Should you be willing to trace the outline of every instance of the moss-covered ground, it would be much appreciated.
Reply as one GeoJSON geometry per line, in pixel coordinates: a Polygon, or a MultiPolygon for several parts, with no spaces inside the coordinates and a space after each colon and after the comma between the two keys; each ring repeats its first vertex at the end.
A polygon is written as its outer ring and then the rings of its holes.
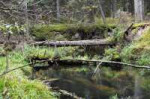
{"type": "MultiPolygon", "coordinates": [[[[31,75],[31,68],[28,66],[27,67],[16,70],[4,75],[0,77],[0,97],[4,99],[54,99],[56,98],[56,94],[50,90],[49,90],[47,86],[44,85],[41,81],[37,80],[31,80],[29,79],[31,75]]],[[[9,55],[9,69],[12,69],[21,66],[28,65],[28,62],[27,62],[25,58],[26,58],[26,53],[27,55],[28,51],[26,48],[25,51],[24,55],[19,51],[10,52],[9,55]]],[[[0,59],[0,73],[2,74],[5,70],[6,62],[6,58],[3,56],[1,56],[0,59]]]]}

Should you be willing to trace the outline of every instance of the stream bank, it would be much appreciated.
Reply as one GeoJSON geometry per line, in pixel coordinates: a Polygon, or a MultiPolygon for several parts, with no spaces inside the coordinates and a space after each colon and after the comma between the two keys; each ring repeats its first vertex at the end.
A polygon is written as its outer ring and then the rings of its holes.
{"type": "MultiPolygon", "coordinates": [[[[73,67],[71,72],[67,72],[67,68],[63,68],[65,72],[60,71],[63,69],[58,70],[56,65],[56,69],[47,71],[46,72],[41,78],[37,77],[37,79],[32,81],[27,79],[30,73],[31,69],[31,68],[27,69],[27,68],[19,70],[16,72],[11,73],[7,76],[1,79],[2,86],[1,91],[2,96],[5,97],[13,97],[13,98],[17,97],[17,98],[21,97],[22,93],[26,93],[25,97],[22,98],[31,97],[33,97],[39,99],[39,97],[46,98],[58,98],[59,96],[60,95],[55,94],[54,95],[52,91],[49,91],[47,87],[41,83],[42,78],[49,76],[45,80],[49,79],[54,78],[54,79],[59,77],[60,80],[55,80],[49,83],[53,83],[53,87],[61,87],[59,88],[73,92],[71,93],[76,93],[80,96],[85,97],[92,97],[96,96],[96,98],[103,97],[109,99],[107,98],[116,97],[136,97],[140,92],[140,97],[146,97],[150,95],[148,95],[149,89],[149,85],[148,87],[149,80],[147,80],[149,76],[149,71],[143,71],[142,68],[139,72],[141,73],[142,77],[142,84],[137,83],[139,82],[138,77],[134,77],[138,74],[130,73],[126,75],[126,73],[130,70],[134,70],[130,68],[124,71],[124,68],[119,69],[119,71],[114,71],[107,69],[102,70],[106,76],[102,74],[101,73],[102,77],[102,79],[98,80],[89,79],[89,75],[91,75],[91,71],[93,71],[95,67],[93,68],[86,68],[91,66],[84,67],[87,69],[83,69],[84,73],[82,72],[73,73],[74,70],[77,70],[73,67]],[[89,90],[87,92],[83,91],[84,92],[80,94],[79,92],[83,92],[78,89],[76,89],[76,86],[81,86],[82,88],[81,89],[89,90]],[[120,84],[123,82],[127,82],[124,87],[125,91],[125,92],[120,93],[123,86],[123,85],[120,84]],[[36,91],[34,91],[35,95],[32,95],[33,91],[29,91],[28,88],[28,83],[30,88],[31,87],[36,91]],[[65,84],[75,87],[75,89],[69,90],[65,84]],[[115,78],[119,80],[113,82],[113,78],[117,76],[116,75],[122,76],[119,78],[115,78]],[[15,91],[14,89],[21,81],[20,87],[17,87],[15,91]],[[94,90],[98,90],[97,94],[95,96],[94,90]],[[120,75],[124,75],[128,77],[125,80],[125,77],[120,75]],[[90,72],[85,70],[90,69],[90,72]],[[50,72],[54,73],[54,77],[51,73],[50,72]],[[64,84],[64,87],[59,85],[64,84]],[[132,85],[131,86],[128,90],[128,86],[132,85]],[[104,94],[102,94],[98,93],[100,92],[104,94]],[[71,83],[71,81],[73,82],[75,83],[71,83]],[[97,86],[93,86],[93,84],[95,85],[97,86]],[[140,88],[138,87],[140,84],[140,88]],[[113,83],[113,85],[110,84],[113,83]],[[71,79],[74,78],[76,79],[71,79]],[[107,80],[104,79],[106,78],[107,80]],[[25,86],[23,85],[26,84],[25,86]],[[17,90],[19,89],[20,91],[17,90]],[[37,97],[34,96],[36,95],[37,97]]],[[[142,64],[145,65],[145,64],[149,65],[149,60],[148,56],[146,56],[138,57],[141,55],[146,55],[146,53],[150,50],[146,47],[149,45],[149,41],[148,37],[149,31],[148,31],[143,34],[142,38],[140,38],[132,42],[128,41],[122,43],[115,46],[110,46],[102,47],[98,46],[94,47],[68,47],[66,48],[65,46],[60,48],[46,47],[25,46],[25,51],[23,54],[21,51],[17,52],[20,49],[15,49],[15,51],[14,52],[10,52],[10,64],[12,64],[10,69],[16,67],[20,65],[25,65],[26,63],[30,63],[30,59],[35,58],[37,57],[41,59],[46,58],[54,60],[58,59],[85,59],[89,60],[96,59],[101,59],[104,57],[109,60],[118,61],[122,61],[130,63],[136,63],[141,61],[134,61],[137,59],[142,59],[142,64]],[[137,50],[140,47],[139,54],[139,56],[133,54],[135,49],[137,50]],[[133,44],[133,48],[132,50],[130,46],[128,46],[128,44],[133,44]],[[144,49],[140,49],[142,47],[136,45],[138,44],[144,46],[144,49]],[[145,42],[145,37],[147,38],[146,44],[145,42]],[[119,46],[125,43],[126,45],[122,46],[119,46]],[[124,53],[127,51],[129,53],[124,53]]],[[[1,62],[2,68],[1,74],[5,69],[5,65],[6,65],[4,56],[1,56],[2,64],[1,62]]],[[[117,32],[117,34],[114,34],[118,41],[119,43],[119,38],[123,38],[123,33],[119,34],[121,32],[117,32]]],[[[99,76],[95,78],[97,79],[101,78],[99,76]]],[[[78,69],[78,70],[82,69],[82,67],[78,69]]],[[[107,30],[106,34],[109,32],[107,30]]],[[[3,49],[0,51],[3,52],[3,49]]],[[[40,64],[40,66],[44,66],[42,65],[40,64]]]]}

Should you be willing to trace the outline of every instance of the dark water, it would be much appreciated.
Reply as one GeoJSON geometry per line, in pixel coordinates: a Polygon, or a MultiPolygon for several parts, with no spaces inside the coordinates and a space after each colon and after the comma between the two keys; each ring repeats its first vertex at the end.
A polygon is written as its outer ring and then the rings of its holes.
{"type": "Polygon", "coordinates": [[[112,71],[111,69],[107,68],[103,68],[97,72],[94,76],[91,76],[94,70],[94,68],[87,68],[83,67],[81,68],[76,68],[58,69],[54,69],[40,70],[35,73],[36,74],[36,78],[49,81],[49,86],[58,88],[75,94],[80,97],[82,97],[86,99],[150,99],[150,98],[147,97],[150,97],[150,87],[149,72],[147,71],[134,71],[130,69],[126,69],[121,71],[112,71]]]}

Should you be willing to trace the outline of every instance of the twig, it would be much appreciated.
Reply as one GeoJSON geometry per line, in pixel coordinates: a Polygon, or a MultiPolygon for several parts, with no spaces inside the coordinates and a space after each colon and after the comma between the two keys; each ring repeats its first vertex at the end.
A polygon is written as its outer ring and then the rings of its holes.
{"type": "MultiPolygon", "coordinates": [[[[14,68],[15,69],[8,70],[1,74],[0,77],[6,74],[16,70],[21,68],[29,66],[33,64],[34,63],[30,63],[28,64],[14,68]]],[[[45,62],[47,61],[42,61],[40,62],[36,62],[39,63],[45,62]]]]}
{"type": "Polygon", "coordinates": [[[101,65],[103,63],[101,62],[100,61],[93,73],[92,76],[94,76],[101,65]]]}
{"type": "Polygon", "coordinates": [[[31,63],[23,66],[22,66],[9,70],[6,71],[0,75],[0,77],[1,77],[6,74],[16,70],[27,66],[31,65],[31,63]]]}
{"type": "Polygon", "coordinates": [[[5,71],[7,72],[9,67],[9,55],[7,51],[6,52],[6,67],[5,71]]]}

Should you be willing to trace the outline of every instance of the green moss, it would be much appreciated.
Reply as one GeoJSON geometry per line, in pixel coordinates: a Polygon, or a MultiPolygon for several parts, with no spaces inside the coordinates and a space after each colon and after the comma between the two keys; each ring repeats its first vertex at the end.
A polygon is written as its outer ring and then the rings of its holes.
{"type": "Polygon", "coordinates": [[[58,40],[63,39],[61,40],[65,39],[64,40],[67,38],[63,37],[63,35],[62,34],[71,28],[73,26],[71,26],[64,24],[54,24],[52,25],[36,25],[30,29],[30,30],[32,34],[32,35],[36,37],[36,40],[58,40]],[[62,38],[55,38],[59,36],[60,37],[61,34],[61,37],[62,38]],[[57,33],[61,33],[59,34],[57,33]]]}
{"type": "MultiPolygon", "coordinates": [[[[56,97],[53,92],[48,89],[43,83],[37,80],[28,80],[28,79],[23,70],[26,70],[31,76],[31,68],[29,67],[24,67],[26,68],[16,70],[9,73],[5,75],[0,78],[0,93],[4,99],[8,98],[13,99],[20,99],[18,98],[25,99],[55,99],[56,97]]],[[[24,51],[25,55],[22,55],[22,53],[18,51],[17,52],[13,52],[9,53],[9,69],[11,69],[28,64],[29,63],[25,60],[27,52],[28,52],[27,49],[24,51]]],[[[5,57],[0,57],[0,74],[1,74],[5,71],[6,61],[5,57]]]]}
{"type": "Polygon", "coordinates": [[[46,99],[55,99],[54,94],[50,92],[48,88],[39,81],[33,80],[35,81],[31,81],[23,78],[21,79],[12,75],[8,75],[6,76],[1,78],[0,81],[0,89],[3,94],[3,98],[20,99],[18,98],[25,99],[41,99],[39,98],[46,99]]]}
{"type": "Polygon", "coordinates": [[[96,32],[96,31],[103,35],[106,33],[104,32],[112,29],[115,28],[115,25],[109,25],[105,26],[107,25],[97,24],[54,24],[52,25],[36,25],[30,29],[31,32],[34,37],[35,35],[35,39],[38,40],[69,40],[73,38],[70,38],[76,34],[76,33],[80,33],[78,34],[82,33],[82,35],[86,36],[91,34],[92,33],[96,32]],[[59,37],[59,38],[56,37],[60,36],[59,37]]]}
{"type": "Polygon", "coordinates": [[[139,28],[138,26],[137,28],[133,29],[132,32],[134,34],[136,34],[138,32],[139,28]]]}
{"type": "Polygon", "coordinates": [[[135,28],[144,26],[150,23],[137,23],[133,25],[134,30],[135,28]]]}

